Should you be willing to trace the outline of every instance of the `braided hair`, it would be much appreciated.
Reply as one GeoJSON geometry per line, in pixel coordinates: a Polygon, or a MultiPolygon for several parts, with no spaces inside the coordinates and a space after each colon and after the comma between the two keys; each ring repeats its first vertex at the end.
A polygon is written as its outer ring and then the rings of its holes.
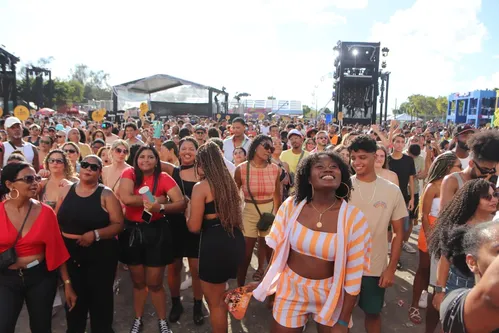
{"type": "Polygon", "coordinates": [[[223,227],[228,232],[233,236],[233,229],[238,228],[242,230],[242,218],[241,199],[235,182],[225,164],[221,150],[215,142],[209,141],[199,148],[196,157],[196,161],[197,167],[201,167],[210,186],[212,194],[215,199],[215,203],[216,211],[223,227]]]}
{"type": "Polygon", "coordinates": [[[431,183],[438,180],[443,179],[447,175],[454,165],[454,164],[457,159],[457,157],[454,152],[446,152],[441,154],[435,159],[431,165],[426,179],[426,183],[431,183]]]}
{"type": "Polygon", "coordinates": [[[438,260],[442,255],[447,257],[452,245],[452,230],[457,227],[465,225],[472,217],[475,213],[478,207],[481,198],[489,194],[489,189],[494,185],[483,179],[476,179],[466,182],[462,188],[457,191],[453,198],[441,212],[437,220],[429,237],[429,252],[435,255],[438,260]]]}

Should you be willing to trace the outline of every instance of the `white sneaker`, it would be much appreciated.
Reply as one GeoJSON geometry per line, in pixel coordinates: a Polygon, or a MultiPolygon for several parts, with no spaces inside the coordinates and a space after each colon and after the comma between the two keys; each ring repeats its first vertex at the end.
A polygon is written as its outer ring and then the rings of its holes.
{"type": "Polygon", "coordinates": [[[408,242],[404,242],[402,247],[404,251],[411,254],[415,254],[417,252],[408,242]]]}
{"type": "Polygon", "coordinates": [[[192,279],[193,278],[189,277],[184,281],[182,282],[180,288],[181,290],[185,290],[191,287],[192,285],[192,279]]]}
{"type": "Polygon", "coordinates": [[[426,309],[428,304],[428,292],[425,290],[424,290],[421,295],[419,300],[418,305],[421,308],[426,309]]]}

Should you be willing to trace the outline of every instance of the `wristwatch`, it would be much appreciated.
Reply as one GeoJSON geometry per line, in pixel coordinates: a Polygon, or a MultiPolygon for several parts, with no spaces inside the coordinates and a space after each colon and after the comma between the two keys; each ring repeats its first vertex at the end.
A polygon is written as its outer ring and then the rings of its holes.
{"type": "Polygon", "coordinates": [[[95,230],[93,231],[95,236],[95,240],[96,242],[100,241],[100,235],[98,231],[99,230],[95,230]]]}
{"type": "Polygon", "coordinates": [[[164,215],[165,213],[165,205],[164,204],[160,204],[160,213],[164,215]]]}
{"type": "Polygon", "coordinates": [[[446,293],[446,287],[436,286],[434,286],[434,292],[437,293],[446,293]]]}

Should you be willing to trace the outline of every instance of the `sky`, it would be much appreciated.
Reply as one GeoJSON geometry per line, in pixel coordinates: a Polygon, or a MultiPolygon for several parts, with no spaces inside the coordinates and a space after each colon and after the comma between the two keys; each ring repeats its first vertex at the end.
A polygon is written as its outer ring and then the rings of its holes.
{"type": "Polygon", "coordinates": [[[53,56],[54,60],[50,67],[56,77],[66,78],[75,64],[84,63],[94,70],[103,70],[110,74],[110,84],[114,85],[156,74],[167,74],[218,88],[225,86],[230,94],[247,91],[255,100],[273,96],[279,99],[299,100],[310,106],[324,107],[331,98],[333,86],[332,76],[334,59],[333,48],[337,41],[380,42],[391,50],[386,60],[390,75],[389,109],[399,105],[412,93],[436,96],[481,89],[499,87],[499,0],[245,0],[124,1],[0,0],[0,11],[4,28],[0,30],[0,44],[20,58],[22,63],[36,63],[38,58],[53,56]]]}

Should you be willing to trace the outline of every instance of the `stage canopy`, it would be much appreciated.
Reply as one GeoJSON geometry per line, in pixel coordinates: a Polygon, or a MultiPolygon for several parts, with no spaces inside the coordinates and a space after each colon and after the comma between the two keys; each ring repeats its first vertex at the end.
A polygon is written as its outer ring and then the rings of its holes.
{"type": "Polygon", "coordinates": [[[164,74],[159,74],[144,78],[117,85],[113,87],[113,111],[126,110],[139,107],[141,102],[147,102],[150,108],[157,116],[164,117],[170,115],[183,115],[187,114],[209,116],[218,113],[226,113],[228,98],[228,93],[223,90],[164,74]]]}

